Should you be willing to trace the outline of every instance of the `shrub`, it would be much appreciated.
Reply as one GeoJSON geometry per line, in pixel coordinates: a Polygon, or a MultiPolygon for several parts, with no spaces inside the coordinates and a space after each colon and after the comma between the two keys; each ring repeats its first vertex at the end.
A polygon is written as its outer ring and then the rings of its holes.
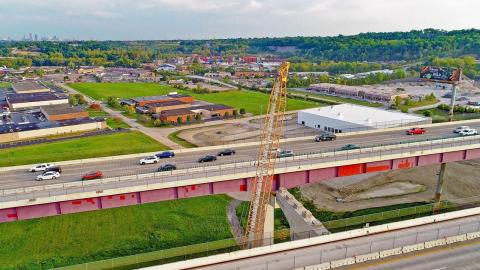
{"type": "Polygon", "coordinates": [[[408,113],[408,108],[404,107],[402,109],[401,107],[401,112],[404,113],[408,113]]]}
{"type": "Polygon", "coordinates": [[[112,96],[108,96],[110,97],[107,97],[107,103],[110,107],[115,108],[121,107],[120,106],[120,102],[119,104],[118,98],[112,96]]]}
{"type": "Polygon", "coordinates": [[[177,117],[177,124],[180,124],[178,125],[182,124],[182,118],[181,117],[177,117]]]}
{"type": "Polygon", "coordinates": [[[100,111],[101,107],[100,104],[96,103],[91,103],[93,104],[90,104],[89,108],[92,110],[96,111],[100,111]]]}
{"type": "Polygon", "coordinates": [[[432,112],[428,110],[426,111],[424,111],[423,114],[425,117],[431,117],[432,116],[432,112]]]}
{"type": "Polygon", "coordinates": [[[246,111],[244,108],[240,108],[240,114],[243,115],[247,112],[246,111]]]}
{"type": "Polygon", "coordinates": [[[201,115],[200,114],[196,114],[195,116],[195,120],[198,121],[202,120],[201,119],[201,115]]]}

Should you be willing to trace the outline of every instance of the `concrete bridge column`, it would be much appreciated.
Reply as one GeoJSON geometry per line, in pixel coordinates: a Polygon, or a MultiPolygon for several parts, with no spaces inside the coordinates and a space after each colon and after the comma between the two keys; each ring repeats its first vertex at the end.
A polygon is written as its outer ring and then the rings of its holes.
{"type": "Polygon", "coordinates": [[[439,202],[440,202],[443,189],[444,178],[446,169],[446,163],[441,163],[440,170],[438,175],[438,179],[436,189],[435,198],[435,202],[437,206],[434,208],[437,208],[439,202]]]}
{"type": "Polygon", "coordinates": [[[275,197],[271,195],[270,203],[266,206],[267,208],[265,214],[264,231],[264,235],[263,246],[273,245],[274,243],[274,212],[276,201],[275,197]]]}

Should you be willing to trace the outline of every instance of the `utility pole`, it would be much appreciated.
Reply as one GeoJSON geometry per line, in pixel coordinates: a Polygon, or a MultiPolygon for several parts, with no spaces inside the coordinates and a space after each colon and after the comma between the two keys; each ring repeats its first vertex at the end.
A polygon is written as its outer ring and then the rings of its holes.
{"type": "Polygon", "coordinates": [[[457,90],[458,82],[454,82],[452,86],[451,99],[450,103],[449,118],[448,116],[449,122],[451,122],[453,121],[454,110],[456,95],[457,90]]]}

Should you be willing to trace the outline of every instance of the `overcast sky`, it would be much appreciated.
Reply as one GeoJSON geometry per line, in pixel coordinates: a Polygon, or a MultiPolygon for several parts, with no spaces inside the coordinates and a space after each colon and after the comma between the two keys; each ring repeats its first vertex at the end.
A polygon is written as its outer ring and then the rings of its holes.
{"type": "Polygon", "coordinates": [[[62,38],[113,40],[159,39],[200,39],[205,38],[285,36],[326,36],[341,34],[347,35],[363,32],[406,31],[413,29],[435,28],[449,30],[453,29],[480,28],[480,0],[474,0],[0,0],[0,38],[20,38],[29,33],[36,33],[40,36],[49,36],[56,35],[62,38]]]}

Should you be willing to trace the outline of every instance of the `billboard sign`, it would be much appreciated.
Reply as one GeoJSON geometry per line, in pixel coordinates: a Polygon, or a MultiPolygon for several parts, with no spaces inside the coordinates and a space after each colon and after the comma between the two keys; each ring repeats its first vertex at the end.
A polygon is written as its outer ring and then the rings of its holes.
{"type": "Polygon", "coordinates": [[[429,81],[431,81],[443,83],[448,83],[452,84],[457,82],[460,81],[461,75],[461,69],[456,69],[440,67],[424,66],[421,70],[420,74],[420,78],[429,81]]]}

